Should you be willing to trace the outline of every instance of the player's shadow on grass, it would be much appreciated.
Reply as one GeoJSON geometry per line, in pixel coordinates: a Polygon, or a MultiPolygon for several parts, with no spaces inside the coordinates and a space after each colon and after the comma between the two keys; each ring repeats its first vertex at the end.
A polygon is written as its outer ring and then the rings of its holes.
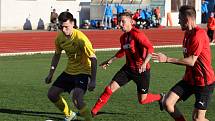
{"type": "MultiPolygon", "coordinates": [[[[56,116],[50,116],[53,115],[57,115],[62,117],[62,114],[60,113],[49,112],[35,111],[18,110],[14,109],[6,109],[0,108],[0,113],[15,114],[20,115],[33,116],[40,117],[44,117],[48,119],[51,119],[55,121],[62,121],[63,119],[64,118],[60,118],[56,116]]],[[[79,121],[81,120],[77,120],[75,121],[79,121]]]]}
{"type": "Polygon", "coordinates": [[[99,112],[98,111],[97,116],[100,115],[128,115],[124,113],[119,113],[109,112],[99,112]]]}

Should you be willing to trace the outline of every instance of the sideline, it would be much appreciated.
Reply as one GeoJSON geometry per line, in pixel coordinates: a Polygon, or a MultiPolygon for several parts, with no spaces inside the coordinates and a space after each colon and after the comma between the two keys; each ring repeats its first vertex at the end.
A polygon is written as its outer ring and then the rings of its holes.
{"type": "MultiPolygon", "coordinates": [[[[0,53],[0,57],[3,56],[14,56],[23,55],[27,55],[42,54],[51,54],[55,52],[53,51],[37,51],[35,52],[26,52],[12,53],[0,53]]],[[[152,46],[155,48],[173,48],[182,47],[182,45],[165,45],[161,46],[152,46]]],[[[113,51],[121,49],[119,48],[104,48],[100,49],[95,49],[95,51],[113,51]]],[[[215,44],[215,43],[210,43],[211,46],[214,46],[215,44]]],[[[64,50],[63,53],[65,53],[64,50]]]]}

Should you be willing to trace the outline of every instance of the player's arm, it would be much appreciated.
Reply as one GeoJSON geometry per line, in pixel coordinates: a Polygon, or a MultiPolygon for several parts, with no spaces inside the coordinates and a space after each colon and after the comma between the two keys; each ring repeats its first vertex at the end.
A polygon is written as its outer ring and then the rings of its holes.
{"type": "Polygon", "coordinates": [[[144,64],[150,63],[149,62],[152,56],[152,54],[148,53],[148,54],[144,62],[144,64]]]}
{"type": "Polygon", "coordinates": [[[61,55],[61,53],[57,53],[55,52],[52,58],[51,64],[48,76],[46,77],[45,82],[46,83],[48,84],[51,83],[53,75],[59,62],[61,55]]]}
{"type": "MultiPolygon", "coordinates": [[[[144,34],[141,33],[136,36],[138,41],[139,41],[140,45],[144,46],[144,48],[142,49],[146,48],[147,50],[147,55],[142,65],[139,70],[139,73],[144,72],[146,69],[147,62],[148,64],[151,58],[152,58],[152,54],[154,51],[153,45],[152,44],[149,40],[144,34]]],[[[143,51],[145,50],[141,50],[143,51]]]]}
{"type": "Polygon", "coordinates": [[[95,88],[96,84],[96,80],[97,66],[97,60],[94,49],[93,48],[91,43],[87,37],[83,34],[82,35],[82,40],[78,42],[80,42],[79,45],[81,47],[83,54],[84,54],[88,57],[91,62],[91,75],[90,82],[88,84],[88,89],[89,91],[93,91],[95,88]]]}
{"type": "Polygon", "coordinates": [[[145,71],[146,69],[147,62],[148,64],[152,56],[152,54],[148,53],[148,54],[145,60],[139,70],[139,73],[141,73],[145,71]]]}
{"type": "Polygon", "coordinates": [[[96,84],[96,80],[97,66],[97,59],[95,54],[90,57],[91,65],[91,81],[90,81],[88,90],[91,91],[93,91],[95,88],[96,84]]]}
{"type": "Polygon", "coordinates": [[[167,63],[171,63],[179,65],[194,66],[195,63],[198,57],[199,56],[192,55],[188,57],[179,59],[175,58],[173,58],[169,57],[162,53],[153,53],[152,59],[156,62],[167,63]]]}
{"type": "Polygon", "coordinates": [[[100,64],[98,65],[100,66],[104,69],[108,68],[106,67],[108,66],[114,61],[118,58],[115,56],[114,56],[110,58],[105,61],[104,61],[100,64]]]}
{"type": "Polygon", "coordinates": [[[120,58],[124,56],[124,50],[122,49],[120,49],[114,56],[108,59],[100,64],[98,65],[100,66],[104,69],[108,68],[106,67],[113,63],[113,61],[118,60],[116,59],[120,58]]]}
{"type": "Polygon", "coordinates": [[[204,36],[204,34],[201,30],[200,32],[196,34],[197,35],[193,37],[193,41],[192,39],[189,49],[190,47],[190,54],[191,52],[190,56],[184,58],[176,59],[178,58],[173,58],[169,57],[162,53],[157,53],[153,54],[153,60],[157,61],[158,62],[172,63],[174,64],[181,65],[190,66],[194,66],[195,62],[196,62],[198,57],[201,53],[203,48],[204,43],[203,39],[199,39],[203,37],[201,36],[204,36]]]}
{"type": "Polygon", "coordinates": [[[179,65],[194,66],[195,63],[198,57],[198,56],[191,55],[191,56],[184,58],[179,59],[167,57],[166,62],[167,63],[171,63],[179,65]]]}

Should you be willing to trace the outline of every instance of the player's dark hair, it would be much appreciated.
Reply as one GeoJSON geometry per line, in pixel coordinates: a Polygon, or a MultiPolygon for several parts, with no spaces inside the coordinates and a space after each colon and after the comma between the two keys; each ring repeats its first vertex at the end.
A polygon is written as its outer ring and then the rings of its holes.
{"type": "Polygon", "coordinates": [[[73,15],[69,12],[64,12],[60,13],[60,15],[58,16],[58,20],[60,24],[61,23],[68,21],[67,20],[73,21],[73,15]]]}
{"type": "Polygon", "coordinates": [[[77,23],[77,22],[76,18],[73,19],[74,23],[74,27],[73,28],[77,29],[78,28],[77,23]]]}
{"type": "Polygon", "coordinates": [[[179,12],[185,16],[188,17],[196,18],[196,11],[194,7],[192,6],[186,5],[184,5],[180,7],[179,12]]]}
{"type": "Polygon", "coordinates": [[[120,17],[124,16],[128,17],[132,19],[132,13],[128,12],[124,12],[120,14],[120,17]]]}

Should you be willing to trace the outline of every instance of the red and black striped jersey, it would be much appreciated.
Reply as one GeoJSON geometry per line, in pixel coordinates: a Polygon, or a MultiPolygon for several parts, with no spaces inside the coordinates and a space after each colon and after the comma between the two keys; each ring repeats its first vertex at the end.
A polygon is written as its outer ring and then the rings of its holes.
{"type": "MultiPolygon", "coordinates": [[[[134,70],[138,70],[145,60],[147,56],[150,52],[151,55],[154,51],[154,49],[151,43],[147,37],[146,38],[145,34],[136,28],[132,28],[131,31],[125,33],[120,37],[120,41],[121,47],[119,51],[117,52],[115,56],[119,58],[125,55],[126,55],[126,65],[131,68],[130,69],[134,70]]],[[[150,64],[148,63],[146,67],[146,69],[150,69],[150,64]]]]}
{"type": "Polygon", "coordinates": [[[183,80],[187,81],[189,84],[198,86],[202,86],[209,85],[213,83],[214,83],[215,79],[214,75],[214,71],[211,64],[211,51],[209,43],[209,39],[205,31],[199,27],[198,26],[190,33],[186,32],[185,35],[183,42],[183,49],[184,57],[188,57],[192,55],[197,56],[198,56],[198,58],[193,67],[189,66],[186,66],[186,69],[185,74],[183,78],[183,80]]]}

